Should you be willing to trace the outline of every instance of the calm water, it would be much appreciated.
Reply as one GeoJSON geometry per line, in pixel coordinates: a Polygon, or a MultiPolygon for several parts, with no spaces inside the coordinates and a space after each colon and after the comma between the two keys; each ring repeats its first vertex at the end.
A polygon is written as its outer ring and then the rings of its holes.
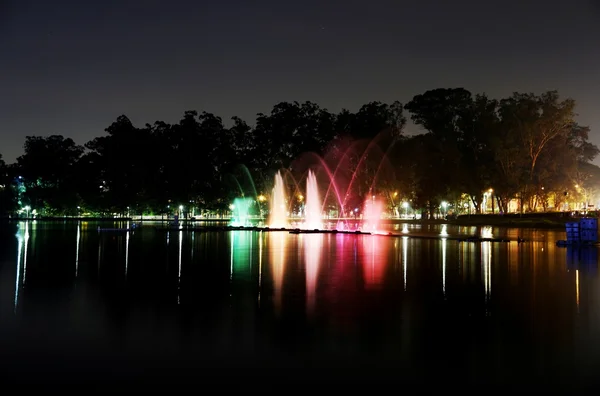
{"type": "Polygon", "coordinates": [[[261,384],[286,381],[296,387],[325,381],[348,387],[363,383],[371,387],[417,383],[425,387],[451,386],[475,387],[479,384],[524,384],[553,389],[595,384],[600,366],[600,282],[596,247],[575,251],[555,247],[555,240],[565,238],[564,232],[528,230],[401,225],[393,232],[424,235],[478,235],[527,239],[527,243],[478,243],[369,235],[293,234],[285,232],[164,232],[147,225],[131,233],[97,232],[98,223],[24,223],[0,224],[0,341],[2,383],[83,382],[98,386],[124,382],[140,387],[169,381],[173,387],[199,381],[249,389],[261,384]]]}

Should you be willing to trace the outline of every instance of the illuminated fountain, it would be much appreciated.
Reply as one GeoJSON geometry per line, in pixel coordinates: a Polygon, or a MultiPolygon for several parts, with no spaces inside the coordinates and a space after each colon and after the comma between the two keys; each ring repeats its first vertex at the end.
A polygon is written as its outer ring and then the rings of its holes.
{"type": "MultiPolygon", "coordinates": [[[[287,192],[281,171],[276,174],[270,202],[268,224],[269,228],[296,228],[306,230],[321,230],[325,228],[323,217],[325,204],[321,197],[321,193],[315,172],[308,169],[306,183],[306,195],[303,213],[303,219],[297,223],[293,223],[288,216],[291,211],[290,204],[287,200],[287,196],[294,196],[297,192],[287,192]]],[[[358,214],[352,219],[340,220],[335,227],[338,231],[347,231],[362,230],[366,232],[376,232],[380,230],[381,216],[384,210],[384,203],[373,194],[364,204],[360,215],[358,207],[354,212],[358,214]]],[[[252,203],[249,199],[246,204],[238,201],[233,205],[237,208],[246,208],[252,203]]],[[[243,221],[243,214],[241,213],[235,218],[239,225],[246,225],[243,221]]],[[[344,202],[338,199],[339,208],[344,207],[344,202]]],[[[335,181],[330,178],[330,185],[335,185],[335,181]]],[[[332,187],[337,190],[337,186],[332,187]]]]}
{"type": "Polygon", "coordinates": [[[362,229],[365,231],[369,231],[374,232],[380,230],[381,216],[383,212],[383,203],[374,196],[373,195],[372,199],[366,200],[363,211],[363,220],[362,229]]]}
{"type": "Polygon", "coordinates": [[[254,202],[251,198],[236,198],[230,208],[232,212],[231,226],[252,226],[249,219],[250,213],[250,209],[254,202]]]}
{"type": "Polygon", "coordinates": [[[309,169],[307,181],[305,212],[303,228],[308,229],[323,229],[322,218],[322,211],[321,202],[318,189],[317,181],[314,173],[309,169]]]}
{"type": "Polygon", "coordinates": [[[278,172],[275,177],[275,182],[272,194],[270,206],[270,212],[268,225],[272,228],[287,228],[289,223],[288,220],[286,198],[285,189],[283,179],[281,172],[278,172]]]}

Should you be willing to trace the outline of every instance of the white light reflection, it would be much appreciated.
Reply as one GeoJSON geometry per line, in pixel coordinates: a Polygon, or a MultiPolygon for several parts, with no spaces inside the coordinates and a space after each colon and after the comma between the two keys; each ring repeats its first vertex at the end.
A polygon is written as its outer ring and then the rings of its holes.
{"type": "Polygon", "coordinates": [[[166,240],[167,246],[169,246],[170,240],[170,233],[171,232],[167,231],[166,236],[166,240]]]}
{"type": "Polygon", "coordinates": [[[577,268],[576,273],[576,297],[577,311],[579,314],[580,302],[580,295],[579,276],[579,271],[577,268]]]}
{"type": "Polygon", "coordinates": [[[195,237],[195,232],[192,232],[191,237],[191,261],[193,261],[194,255],[195,237]]]}
{"type": "Polygon", "coordinates": [[[408,225],[407,224],[403,224],[402,226],[402,230],[401,232],[405,234],[409,233],[408,225]]]}
{"type": "Polygon", "coordinates": [[[29,233],[29,222],[25,222],[25,228],[23,246],[24,244],[23,263],[23,277],[22,284],[25,285],[26,278],[27,272],[28,247],[29,233]]]}
{"type": "Polygon", "coordinates": [[[17,241],[18,242],[17,247],[17,259],[16,274],[15,289],[14,304],[14,308],[15,314],[17,309],[18,297],[20,285],[21,260],[23,244],[23,237],[19,230],[16,235],[17,241]]]}
{"type": "Polygon", "coordinates": [[[442,283],[443,293],[445,297],[446,291],[446,273],[447,253],[447,240],[446,238],[442,238],[442,283]]]}
{"type": "Polygon", "coordinates": [[[81,233],[81,223],[79,220],[77,224],[76,244],[76,248],[75,269],[75,276],[77,279],[78,274],[79,256],[80,243],[81,233]]]}
{"type": "Polygon", "coordinates": [[[125,261],[125,275],[127,278],[128,270],[129,250],[129,244],[130,236],[130,232],[126,232],[126,242],[125,261]]]}
{"type": "Polygon", "coordinates": [[[19,291],[21,284],[25,284],[26,269],[27,259],[27,251],[29,235],[28,228],[28,222],[24,222],[19,224],[19,230],[16,235],[17,241],[18,242],[17,251],[16,277],[15,284],[14,307],[15,314],[16,314],[18,303],[19,291]],[[23,279],[21,282],[21,262],[23,262],[23,279]],[[25,227],[24,231],[21,231],[24,223],[25,227]]]}
{"type": "Polygon", "coordinates": [[[485,295],[486,302],[489,301],[491,294],[491,242],[487,241],[481,243],[481,252],[482,274],[484,283],[485,295]]]}
{"type": "Polygon", "coordinates": [[[181,280],[182,260],[182,250],[183,232],[181,229],[179,232],[179,236],[178,257],[178,304],[180,304],[180,284],[181,280]]]}
{"type": "Polygon", "coordinates": [[[404,236],[406,237],[402,237],[403,239],[402,253],[403,257],[403,277],[404,291],[406,291],[407,287],[407,270],[408,242],[408,237],[404,236]]]}

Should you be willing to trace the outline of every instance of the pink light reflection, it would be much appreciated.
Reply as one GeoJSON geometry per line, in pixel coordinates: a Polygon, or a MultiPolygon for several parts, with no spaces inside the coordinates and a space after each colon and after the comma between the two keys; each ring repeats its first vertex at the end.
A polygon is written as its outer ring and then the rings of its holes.
{"type": "Polygon", "coordinates": [[[363,262],[363,273],[366,289],[379,288],[383,282],[386,268],[388,264],[388,257],[387,252],[391,250],[390,243],[391,239],[370,235],[372,236],[363,236],[361,242],[363,262]]]}

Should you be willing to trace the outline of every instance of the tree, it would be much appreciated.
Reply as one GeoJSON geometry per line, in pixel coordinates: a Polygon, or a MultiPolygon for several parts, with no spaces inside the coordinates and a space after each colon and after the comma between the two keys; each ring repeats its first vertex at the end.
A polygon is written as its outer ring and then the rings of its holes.
{"type": "Polygon", "coordinates": [[[140,210],[144,209],[150,196],[149,187],[154,179],[159,164],[157,160],[160,156],[157,145],[149,128],[136,128],[126,116],[122,115],[106,129],[107,136],[97,137],[84,145],[92,152],[100,174],[91,176],[95,180],[101,181],[102,193],[106,208],[116,212],[125,213],[128,207],[133,208],[138,205],[140,210]]]}
{"type": "Polygon", "coordinates": [[[530,209],[534,209],[532,200],[540,188],[540,179],[544,170],[539,168],[539,161],[548,150],[554,139],[563,139],[569,134],[574,123],[575,113],[574,114],[575,102],[571,99],[560,100],[558,92],[554,91],[549,91],[539,96],[532,94],[515,93],[510,97],[500,101],[499,113],[504,132],[512,143],[511,149],[519,164],[518,174],[511,177],[519,191],[519,195],[521,202],[521,210],[527,202],[530,209]]]}
{"type": "Polygon", "coordinates": [[[27,136],[24,147],[25,151],[23,155],[17,158],[16,166],[25,186],[25,196],[31,206],[39,211],[44,211],[48,214],[69,213],[77,213],[77,207],[80,203],[77,191],[77,181],[75,169],[76,164],[83,152],[83,147],[76,144],[72,139],[57,135],[47,137],[27,136]]]}
{"type": "Polygon", "coordinates": [[[480,151],[476,142],[482,132],[476,129],[478,112],[486,108],[485,99],[481,98],[478,103],[474,104],[471,93],[463,88],[454,89],[437,89],[428,91],[423,94],[416,96],[404,106],[410,112],[412,121],[427,130],[428,138],[418,140],[418,146],[419,152],[425,155],[426,163],[422,162],[418,173],[422,173],[419,197],[423,204],[427,203],[431,216],[439,202],[440,197],[455,193],[463,192],[462,188],[467,187],[473,193],[473,184],[476,190],[481,184],[481,177],[476,178],[480,183],[463,182],[470,179],[461,176],[465,172],[473,174],[473,166],[480,151]]]}
{"type": "Polygon", "coordinates": [[[13,212],[16,207],[16,202],[14,198],[13,190],[11,187],[11,179],[7,165],[0,154],[0,217],[5,216],[13,212]]]}

